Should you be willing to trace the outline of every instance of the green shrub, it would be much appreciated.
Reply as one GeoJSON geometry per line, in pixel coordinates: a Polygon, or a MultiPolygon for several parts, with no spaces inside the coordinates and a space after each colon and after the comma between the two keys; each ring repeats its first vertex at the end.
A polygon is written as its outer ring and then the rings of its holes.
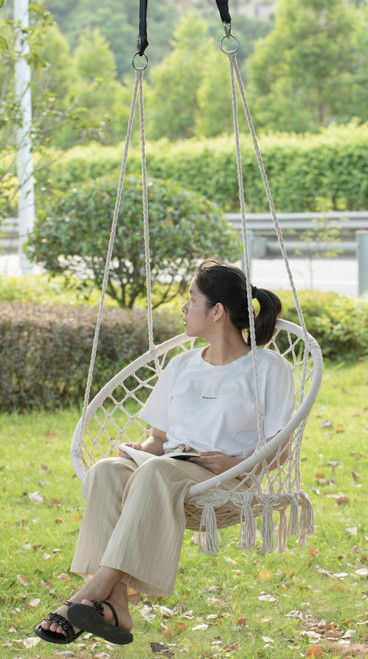
{"type": "MultiPolygon", "coordinates": [[[[368,354],[368,297],[344,297],[332,292],[325,293],[317,291],[302,291],[298,296],[300,301],[307,330],[320,344],[324,358],[343,362],[360,358],[368,354]]],[[[280,293],[283,303],[283,318],[299,324],[299,320],[291,293],[284,291],[280,293]]]]}
{"type": "MultiPolygon", "coordinates": [[[[238,236],[216,204],[207,200],[199,194],[188,191],[176,184],[163,181],[151,180],[148,187],[151,257],[151,278],[155,292],[162,289],[162,295],[156,306],[172,297],[172,288],[186,289],[197,261],[208,255],[237,260],[241,253],[241,242],[238,236]]],[[[32,261],[40,263],[50,275],[75,275],[81,279],[85,278],[85,286],[89,285],[91,278],[98,289],[102,287],[105,269],[105,263],[116,194],[116,182],[110,176],[90,181],[57,196],[43,218],[39,218],[29,242],[28,253],[32,261]]],[[[146,290],[145,257],[142,212],[142,182],[139,176],[128,176],[125,181],[108,280],[107,293],[122,307],[131,308],[138,297],[144,295],[146,290]]]]}
{"type": "MultiPolygon", "coordinates": [[[[81,402],[85,390],[97,312],[93,307],[52,306],[20,303],[1,303],[0,308],[0,407],[2,411],[22,410],[43,406],[53,408],[66,403],[81,402]]],[[[116,309],[104,310],[94,374],[92,393],[96,393],[106,382],[122,368],[147,350],[147,330],[146,313],[142,311],[127,311],[116,309]]],[[[155,341],[159,343],[182,331],[182,325],[179,318],[166,313],[155,313],[155,341]]]]}
{"type": "MultiPolygon", "coordinates": [[[[331,126],[315,135],[273,134],[259,136],[260,146],[276,207],[279,212],[298,212],[318,210],[318,200],[323,199],[334,209],[364,210],[368,204],[368,124],[358,125],[353,123],[346,126],[331,126]]],[[[239,206],[234,137],[179,141],[172,143],[165,140],[147,143],[147,165],[149,176],[162,179],[173,179],[177,184],[194,191],[219,204],[224,211],[239,212],[239,206]]],[[[79,147],[72,149],[50,167],[39,171],[37,175],[38,208],[44,207],[45,201],[56,190],[66,190],[70,187],[77,187],[88,179],[110,174],[118,177],[123,150],[122,146],[115,148],[93,144],[87,147],[79,147]]],[[[241,136],[243,174],[247,208],[248,212],[268,212],[267,200],[251,141],[248,136],[241,136]]],[[[140,152],[138,147],[131,147],[127,165],[128,173],[140,172],[140,152]]]]}

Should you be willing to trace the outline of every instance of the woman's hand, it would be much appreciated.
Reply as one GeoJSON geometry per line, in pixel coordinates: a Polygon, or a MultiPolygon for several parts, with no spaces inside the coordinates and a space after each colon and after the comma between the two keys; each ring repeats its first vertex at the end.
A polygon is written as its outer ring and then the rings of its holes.
{"type": "MultiPolygon", "coordinates": [[[[126,446],[133,448],[137,450],[144,450],[142,444],[138,442],[134,443],[126,442],[126,446]]],[[[122,458],[131,457],[121,448],[119,448],[119,457],[124,457],[122,458]]]]}
{"type": "Polygon", "coordinates": [[[240,463],[244,459],[239,459],[225,454],[219,451],[208,451],[204,452],[199,452],[199,457],[193,457],[189,460],[196,463],[212,472],[217,475],[222,473],[240,463]]]}

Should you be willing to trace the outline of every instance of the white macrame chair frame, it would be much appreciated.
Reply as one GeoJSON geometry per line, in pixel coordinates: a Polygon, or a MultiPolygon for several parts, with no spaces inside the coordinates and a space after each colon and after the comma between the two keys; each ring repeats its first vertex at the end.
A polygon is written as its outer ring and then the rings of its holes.
{"type": "MultiPolygon", "coordinates": [[[[240,523],[239,545],[248,550],[256,545],[255,517],[262,516],[262,550],[267,553],[275,549],[273,512],[278,511],[279,515],[276,549],[280,553],[286,550],[288,536],[297,534],[299,546],[306,544],[307,536],[314,532],[313,509],[307,495],[301,490],[300,467],[301,443],[306,422],[321,383],[323,367],[320,347],[306,329],[288,261],[286,252],[245,95],[236,59],[236,50],[224,51],[221,40],[221,49],[229,57],[243,239],[245,268],[247,283],[253,368],[256,396],[259,442],[255,452],[240,464],[222,474],[190,488],[185,505],[187,527],[198,531],[199,549],[210,554],[217,553],[217,529],[240,523]],[[269,442],[264,442],[258,387],[258,374],[248,252],[248,244],[235,85],[236,78],[270,206],[301,326],[282,320],[277,321],[275,334],[267,349],[273,349],[291,361],[296,381],[296,411],[290,422],[269,442]],[[237,478],[237,485],[229,490],[227,483],[237,478]],[[286,508],[290,508],[289,523],[286,516],[286,508]],[[285,445],[289,453],[285,460],[285,445]]],[[[71,447],[72,464],[78,477],[82,482],[88,469],[98,460],[118,453],[117,445],[125,441],[143,441],[150,431],[138,417],[139,411],[170,358],[179,351],[192,349],[195,341],[182,334],[155,347],[153,339],[149,236],[149,222],[145,149],[143,89],[143,68],[133,66],[137,70],[123,160],[106,261],[106,265],[82,415],[74,434],[71,447]],[[114,376],[89,403],[91,384],[118,216],[137,95],[139,91],[142,167],[143,210],[148,306],[148,351],[114,376]]]]}

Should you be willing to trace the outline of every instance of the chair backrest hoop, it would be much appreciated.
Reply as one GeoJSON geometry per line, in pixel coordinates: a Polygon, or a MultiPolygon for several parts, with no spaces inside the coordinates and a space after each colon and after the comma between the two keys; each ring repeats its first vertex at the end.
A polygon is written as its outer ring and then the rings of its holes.
{"type": "MultiPolygon", "coordinates": [[[[313,369],[308,391],[298,410],[288,424],[269,442],[261,446],[245,461],[224,473],[214,477],[205,482],[193,486],[189,492],[189,496],[200,494],[212,486],[219,486],[223,482],[241,474],[245,470],[252,469],[255,464],[261,460],[266,458],[274,452],[308,415],[316,398],[322,380],[323,364],[321,350],[317,342],[311,335],[307,334],[308,345],[305,346],[309,353],[313,362],[313,369]]],[[[83,436],[89,422],[108,395],[127,378],[151,361],[158,358],[174,348],[183,346],[188,342],[192,348],[195,341],[184,333],[170,339],[155,347],[154,351],[147,351],[119,372],[102,388],[88,405],[85,417],[84,428],[81,427],[82,419],[79,421],[73,436],[71,447],[71,458],[75,473],[82,482],[87,472],[82,462],[81,451],[83,436]]],[[[300,326],[289,321],[278,319],[276,323],[276,330],[282,330],[294,335],[304,342],[303,330],[300,326]]]]}

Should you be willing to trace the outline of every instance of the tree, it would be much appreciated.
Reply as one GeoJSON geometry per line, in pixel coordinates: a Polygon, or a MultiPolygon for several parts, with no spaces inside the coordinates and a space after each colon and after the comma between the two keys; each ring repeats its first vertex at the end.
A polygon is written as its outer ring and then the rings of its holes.
{"type": "Polygon", "coordinates": [[[147,131],[151,139],[159,139],[164,136],[172,140],[193,137],[195,133],[195,117],[197,106],[197,93],[201,82],[202,74],[201,65],[208,46],[207,25],[197,12],[193,11],[184,15],[177,25],[172,43],[172,52],[159,65],[152,69],[150,77],[151,88],[147,93],[147,131]],[[196,25],[195,34],[192,25],[196,25]]]}
{"type": "MultiPolygon", "coordinates": [[[[131,70],[131,60],[136,49],[138,33],[138,11],[139,3],[128,0],[107,0],[103,3],[97,0],[50,0],[49,8],[63,33],[67,36],[72,48],[76,47],[81,36],[86,29],[98,29],[108,42],[114,55],[117,66],[119,80],[131,70]]],[[[155,2],[149,8],[149,40],[152,46],[149,50],[150,63],[155,66],[170,50],[170,40],[178,14],[178,8],[173,4],[155,2]]]]}
{"type": "MultiPolygon", "coordinates": [[[[250,98],[257,124],[268,129],[303,132],[316,130],[332,121],[345,121],[353,115],[347,116],[347,107],[351,107],[350,100],[356,76],[361,68],[360,57],[367,61],[368,45],[361,42],[360,47],[364,49],[358,57],[356,47],[356,38],[363,12],[340,0],[280,0],[277,6],[275,27],[266,38],[258,41],[254,53],[248,60],[250,98]]],[[[360,109],[359,117],[363,120],[368,118],[368,106],[360,109]]]]}
{"type": "MultiPolygon", "coordinates": [[[[167,182],[149,181],[149,201],[151,249],[151,271],[154,290],[157,301],[155,306],[171,299],[177,294],[177,287],[183,293],[191,276],[197,260],[209,255],[235,260],[241,257],[240,241],[216,204],[173,183],[167,182]]],[[[53,277],[59,274],[77,277],[82,287],[89,288],[94,285],[101,288],[104,273],[105,261],[116,194],[116,181],[112,178],[100,178],[71,189],[66,193],[60,193],[43,217],[38,220],[29,242],[28,255],[31,260],[42,265],[53,277]]],[[[145,256],[142,215],[142,185],[140,177],[132,176],[126,179],[119,215],[115,244],[109,277],[107,293],[122,307],[132,308],[137,298],[145,295],[145,256]]]]}
{"type": "MultiPolygon", "coordinates": [[[[81,99],[84,84],[79,80],[78,88],[72,94],[70,87],[74,79],[74,74],[68,45],[55,26],[50,13],[41,2],[33,2],[30,6],[30,27],[23,31],[23,38],[28,40],[30,45],[29,61],[32,73],[32,87],[33,111],[31,131],[33,151],[38,155],[35,170],[47,166],[51,156],[46,151],[55,144],[55,135],[59,139],[66,125],[74,127],[74,144],[95,137],[103,128],[101,124],[102,114],[83,105],[81,99]]],[[[16,173],[16,128],[22,121],[20,102],[16,97],[14,87],[14,65],[17,54],[15,50],[15,26],[13,21],[7,20],[3,25],[3,33],[9,47],[0,51],[1,62],[0,73],[0,213],[4,216],[14,211],[17,190],[16,173]]]]}

